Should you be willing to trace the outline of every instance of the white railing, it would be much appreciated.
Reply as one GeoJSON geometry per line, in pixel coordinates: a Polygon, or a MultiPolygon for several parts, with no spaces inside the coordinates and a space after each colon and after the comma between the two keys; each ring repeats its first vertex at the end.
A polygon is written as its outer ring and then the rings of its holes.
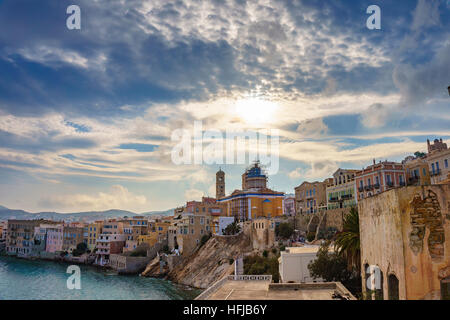
{"type": "Polygon", "coordinates": [[[204,291],[198,296],[194,299],[197,300],[207,300],[212,294],[216,292],[218,288],[222,287],[223,284],[227,281],[228,281],[228,277],[226,276],[216,282],[204,291]]]}
{"type": "Polygon", "coordinates": [[[272,275],[229,275],[227,279],[231,281],[272,281],[272,275]]]}

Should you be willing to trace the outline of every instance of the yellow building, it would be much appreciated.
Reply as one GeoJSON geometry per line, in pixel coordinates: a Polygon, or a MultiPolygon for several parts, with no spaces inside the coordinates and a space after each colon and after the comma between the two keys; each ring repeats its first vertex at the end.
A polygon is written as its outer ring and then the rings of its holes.
{"type": "Polygon", "coordinates": [[[402,163],[404,164],[406,173],[406,181],[407,185],[411,186],[416,185],[416,186],[421,185],[430,185],[431,183],[430,174],[428,168],[428,163],[425,158],[418,158],[410,156],[406,158],[402,163]]]}
{"type": "Polygon", "coordinates": [[[226,216],[234,217],[239,221],[245,221],[261,217],[265,217],[269,218],[283,215],[283,205],[284,193],[271,190],[267,188],[267,176],[260,167],[259,162],[255,162],[251,167],[246,170],[242,177],[242,190],[236,190],[230,195],[217,200],[218,204],[222,204],[225,208],[226,216]]]}
{"type": "Polygon", "coordinates": [[[137,242],[138,246],[144,243],[148,244],[151,247],[155,245],[158,241],[159,234],[156,232],[150,232],[149,234],[143,235],[139,235],[137,239],[137,242]]]}
{"type": "Polygon", "coordinates": [[[98,237],[102,232],[103,221],[95,221],[97,222],[90,223],[85,227],[85,231],[84,235],[85,241],[89,250],[94,250],[96,243],[96,241],[98,237]]]}

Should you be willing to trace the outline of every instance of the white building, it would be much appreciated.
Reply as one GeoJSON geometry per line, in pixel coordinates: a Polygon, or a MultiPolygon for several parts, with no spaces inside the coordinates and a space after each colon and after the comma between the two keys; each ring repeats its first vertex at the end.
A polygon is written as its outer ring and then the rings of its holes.
{"type": "Polygon", "coordinates": [[[317,253],[320,247],[318,246],[306,246],[304,247],[290,247],[281,253],[279,260],[279,268],[280,278],[281,282],[286,283],[296,283],[319,282],[323,282],[323,279],[313,279],[310,274],[308,267],[308,264],[312,261],[316,259],[317,253]]]}
{"type": "Polygon", "coordinates": [[[221,217],[223,216],[219,217],[218,230],[216,230],[216,234],[221,235],[223,235],[223,233],[227,226],[231,224],[235,221],[235,218],[233,217],[221,217]]]}

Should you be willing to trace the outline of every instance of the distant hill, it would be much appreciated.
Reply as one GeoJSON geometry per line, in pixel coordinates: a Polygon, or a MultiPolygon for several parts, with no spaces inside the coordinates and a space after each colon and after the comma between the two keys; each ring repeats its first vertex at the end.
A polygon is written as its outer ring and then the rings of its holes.
{"type": "Polygon", "coordinates": [[[64,220],[67,221],[79,221],[83,219],[88,221],[97,220],[102,220],[108,218],[117,218],[137,216],[150,216],[154,215],[169,216],[173,214],[173,209],[162,211],[155,211],[138,214],[130,211],[113,209],[105,211],[78,212],[76,213],[67,213],[47,212],[31,213],[23,210],[9,209],[0,205],[0,220],[17,219],[23,219],[27,220],[32,219],[46,219],[58,221],[64,220]]]}

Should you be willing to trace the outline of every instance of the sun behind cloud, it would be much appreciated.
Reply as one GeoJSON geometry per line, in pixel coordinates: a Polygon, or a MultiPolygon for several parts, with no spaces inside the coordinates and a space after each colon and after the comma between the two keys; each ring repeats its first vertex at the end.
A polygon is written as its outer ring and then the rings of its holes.
{"type": "Polygon", "coordinates": [[[246,124],[253,125],[259,125],[268,123],[273,121],[276,112],[279,108],[278,104],[274,102],[260,98],[247,98],[236,101],[235,108],[237,114],[246,124]]]}

